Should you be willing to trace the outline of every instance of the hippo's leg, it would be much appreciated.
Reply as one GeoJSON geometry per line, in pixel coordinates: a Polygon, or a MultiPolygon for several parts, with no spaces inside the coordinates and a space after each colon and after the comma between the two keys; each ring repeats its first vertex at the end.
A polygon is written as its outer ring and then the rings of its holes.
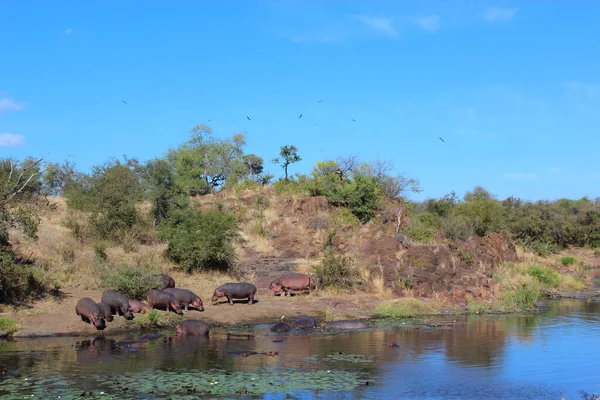
{"type": "Polygon", "coordinates": [[[184,308],[187,313],[188,311],[188,305],[186,302],[184,305],[185,307],[184,308]]]}
{"type": "Polygon", "coordinates": [[[252,305],[254,302],[254,297],[255,296],[251,295],[250,294],[248,304],[252,305]]]}
{"type": "Polygon", "coordinates": [[[233,300],[234,299],[230,296],[227,296],[227,299],[230,305],[234,305],[233,300]]]}

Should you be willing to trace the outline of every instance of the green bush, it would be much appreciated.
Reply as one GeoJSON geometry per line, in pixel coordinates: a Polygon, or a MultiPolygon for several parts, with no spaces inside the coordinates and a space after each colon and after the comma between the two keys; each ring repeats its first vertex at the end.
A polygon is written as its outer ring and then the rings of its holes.
{"type": "Polygon", "coordinates": [[[541,283],[536,279],[531,279],[527,280],[523,279],[512,288],[505,291],[503,295],[503,300],[506,306],[512,309],[533,309],[537,300],[538,300],[541,294],[541,283]]]}
{"type": "Polygon", "coordinates": [[[575,257],[571,256],[565,256],[561,258],[561,261],[564,266],[567,266],[575,264],[577,261],[575,257]]]}
{"type": "Polygon", "coordinates": [[[16,304],[24,302],[31,299],[36,299],[42,297],[52,290],[59,290],[56,285],[53,286],[49,276],[42,268],[34,264],[17,264],[17,263],[12,253],[5,251],[0,251],[0,303],[7,303],[16,304]]]}
{"type": "Polygon", "coordinates": [[[429,243],[433,241],[439,229],[441,223],[440,218],[433,214],[425,213],[418,213],[412,217],[407,225],[403,227],[403,232],[412,239],[422,243],[429,243]]]}
{"type": "Polygon", "coordinates": [[[452,213],[442,220],[442,232],[445,237],[452,240],[460,240],[464,241],[468,239],[475,234],[472,222],[464,216],[458,215],[452,213]]]}
{"type": "Polygon", "coordinates": [[[168,240],[168,255],[184,272],[191,272],[195,270],[212,269],[228,269],[235,259],[234,241],[238,236],[237,226],[233,214],[217,209],[203,211],[182,210],[172,214],[166,222],[161,227],[160,236],[168,240]]]}
{"type": "Polygon", "coordinates": [[[161,286],[162,284],[160,277],[152,276],[155,272],[143,268],[126,265],[119,265],[117,266],[104,266],[107,268],[101,268],[101,283],[103,287],[107,287],[122,293],[133,299],[141,300],[145,298],[148,291],[161,286]]]}
{"type": "Polygon", "coordinates": [[[560,276],[558,272],[550,268],[533,265],[528,268],[527,273],[532,276],[536,278],[543,284],[550,287],[556,287],[560,286],[561,281],[560,276]]]}
{"type": "Polygon", "coordinates": [[[332,212],[331,217],[330,224],[335,227],[335,226],[350,225],[357,228],[360,224],[360,220],[347,208],[343,207],[338,207],[332,212]]]}
{"type": "Polygon", "coordinates": [[[596,247],[598,248],[594,248],[594,256],[600,256],[600,247],[596,247]]]}
{"type": "Polygon", "coordinates": [[[349,290],[355,289],[364,283],[359,270],[356,266],[354,261],[350,257],[338,254],[330,250],[324,252],[321,262],[313,268],[320,288],[325,288],[329,287],[338,289],[349,290]]]}
{"type": "Polygon", "coordinates": [[[15,332],[19,329],[16,323],[13,319],[6,317],[0,317],[0,333],[3,332],[10,334],[15,332]]]}

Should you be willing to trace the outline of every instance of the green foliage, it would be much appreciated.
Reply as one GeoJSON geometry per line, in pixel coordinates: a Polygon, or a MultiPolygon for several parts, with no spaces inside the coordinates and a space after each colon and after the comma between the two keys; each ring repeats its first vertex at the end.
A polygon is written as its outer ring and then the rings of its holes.
{"type": "Polygon", "coordinates": [[[160,226],[160,236],[168,241],[168,250],[169,256],[184,272],[191,272],[195,270],[212,269],[226,269],[230,267],[235,258],[234,240],[238,237],[237,227],[233,214],[218,209],[204,211],[182,210],[172,213],[166,221],[160,226]]]}
{"type": "Polygon", "coordinates": [[[289,165],[297,162],[301,161],[301,157],[298,154],[298,149],[293,145],[286,145],[281,147],[280,156],[282,158],[277,158],[273,159],[273,162],[281,165],[284,170],[285,174],[285,181],[288,182],[288,169],[289,165]]]}
{"type": "Polygon", "coordinates": [[[311,183],[308,176],[303,174],[297,174],[294,176],[290,177],[287,181],[283,179],[276,181],[273,185],[277,195],[290,195],[307,196],[311,195],[311,183]]]}
{"type": "Polygon", "coordinates": [[[17,323],[12,319],[7,317],[0,317],[0,333],[4,332],[10,334],[16,332],[18,329],[17,323]]]}
{"type": "Polygon", "coordinates": [[[184,207],[187,203],[187,198],[186,194],[176,183],[176,172],[174,164],[166,159],[156,158],[147,162],[142,168],[141,174],[146,190],[146,197],[151,201],[152,207],[151,212],[155,226],[168,217],[169,211],[174,207],[179,206],[184,207]]]}
{"type": "MultiPolygon", "coordinates": [[[[42,297],[52,289],[52,283],[47,273],[40,267],[34,264],[18,264],[12,253],[0,249],[0,303],[9,303],[16,304],[24,302],[31,299],[37,299],[42,297]]],[[[54,290],[58,290],[55,284],[54,290]]]]}
{"type": "Polygon", "coordinates": [[[504,292],[503,296],[503,300],[506,306],[512,309],[533,309],[537,300],[538,300],[541,294],[541,285],[540,281],[536,279],[526,280],[516,285],[515,287],[504,292]]]}
{"type": "Polygon", "coordinates": [[[350,257],[338,254],[330,250],[324,252],[320,263],[314,267],[319,287],[324,288],[328,287],[346,290],[352,290],[358,287],[364,283],[359,270],[356,266],[355,262],[350,257]]]}
{"type": "Polygon", "coordinates": [[[100,267],[101,275],[101,286],[109,288],[118,291],[133,299],[143,300],[146,296],[146,293],[150,290],[161,286],[162,282],[160,278],[152,275],[156,272],[144,268],[125,265],[106,266],[100,267]]]}
{"type": "Polygon", "coordinates": [[[142,188],[139,175],[139,166],[136,160],[127,160],[123,163],[117,160],[112,160],[100,166],[93,166],[91,175],[79,174],[65,189],[64,193],[68,206],[72,209],[90,213],[89,224],[91,235],[99,239],[110,240],[117,242],[122,241],[126,234],[143,222],[137,210],[136,205],[142,198],[142,188]]]}
{"type": "Polygon", "coordinates": [[[600,247],[596,247],[598,248],[594,248],[594,256],[600,256],[600,247]]]}
{"type": "Polygon", "coordinates": [[[575,264],[577,261],[575,257],[571,256],[565,256],[561,258],[561,263],[565,266],[567,266],[575,264]]]}
{"type": "Polygon", "coordinates": [[[477,314],[482,314],[487,312],[492,308],[492,304],[488,302],[484,301],[477,301],[473,299],[472,295],[468,294],[464,297],[467,302],[467,312],[477,314]]]}
{"type": "Polygon", "coordinates": [[[559,287],[561,283],[561,277],[559,273],[551,268],[543,267],[536,265],[531,265],[528,269],[528,274],[536,278],[543,284],[549,287],[559,287]]]}
{"type": "Polygon", "coordinates": [[[403,232],[412,239],[421,243],[431,243],[435,238],[436,232],[440,231],[441,219],[434,214],[426,213],[420,213],[412,216],[412,217],[407,225],[403,227],[403,232]]]}
{"type": "Polygon", "coordinates": [[[475,234],[482,237],[489,233],[502,231],[504,222],[504,210],[501,204],[491,197],[489,193],[480,187],[476,187],[473,192],[466,193],[464,197],[465,201],[456,205],[453,213],[457,216],[461,216],[470,221],[471,221],[475,234]]]}
{"type": "Polygon", "coordinates": [[[422,301],[417,299],[407,298],[401,298],[389,304],[383,304],[377,307],[374,311],[375,316],[381,317],[404,318],[413,317],[423,315],[429,315],[439,313],[438,305],[422,301]]]}
{"type": "Polygon", "coordinates": [[[334,226],[350,225],[354,227],[358,227],[361,221],[347,208],[343,207],[339,207],[332,212],[330,224],[334,226]]]}

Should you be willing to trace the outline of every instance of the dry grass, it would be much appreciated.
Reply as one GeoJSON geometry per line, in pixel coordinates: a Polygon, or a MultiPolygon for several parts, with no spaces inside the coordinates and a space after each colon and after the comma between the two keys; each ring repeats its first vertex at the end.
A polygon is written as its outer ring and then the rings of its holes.
{"type": "Polygon", "coordinates": [[[403,298],[381,304],[373,311],[376,316],[402,318],[436,314],[440,313],[442,308],[442,304],[435,301],[428,301],[412,298],[403,298]]]}

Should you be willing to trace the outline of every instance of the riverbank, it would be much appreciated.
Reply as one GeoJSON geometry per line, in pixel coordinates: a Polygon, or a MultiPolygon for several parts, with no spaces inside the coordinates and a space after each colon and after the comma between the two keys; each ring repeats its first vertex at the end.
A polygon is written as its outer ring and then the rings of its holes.
{"type": "MultiPolygon", "coordinates": [[[[205,298],[205,312],[190,310],[182,316],[158,310],[150,314],[135,314],[134,320],[128,321],[121,317],[116,317],[113,322],[107,323],[106,330],[100,331],[81,321],[75,312],[75,305],[80,298],[85,297],[100,299],[103,289],[85,290],[74,288],[64,288],[61,296],[57,298],[48,297],[27,307],[3,307],[0,317],[8,317],[16,322],[18,329],[11,337],[18,338],[26,338],[60,336],[116,335],[144,330],[162,329],[171,327],[186,319],[202,320],[213,326],[235,327],[276,322],[283,317],[286,322],[302,316],[309,316],[319,320],[362,320],[376,317],[379,310],[392,308],[395,312],[382,316],[402,318],[441,315],[484,314],[495,314],[506,312],[493,306],[491,301],[487,303],[479,302],[476,308],[472,303],[455,303],[445,300],[407,298],[395,299],[383,299],[377,296],[362,293],[329,295],[325,293],[290,297],[268,296],[266,291],[260,290],[255,304],[250,305],[245,302],[236,302],[233,307],[224,302],[215,305],[205,298]],[[480,304],[489,304],[485,309],[480,304]]],[[[570,293],[557,293],[554,298],[600,299],[600,290],[589,290],[584,292],[570,293]]],[[[545,301],[541,301],[538,308],[544,308],[545,301]]]]}

